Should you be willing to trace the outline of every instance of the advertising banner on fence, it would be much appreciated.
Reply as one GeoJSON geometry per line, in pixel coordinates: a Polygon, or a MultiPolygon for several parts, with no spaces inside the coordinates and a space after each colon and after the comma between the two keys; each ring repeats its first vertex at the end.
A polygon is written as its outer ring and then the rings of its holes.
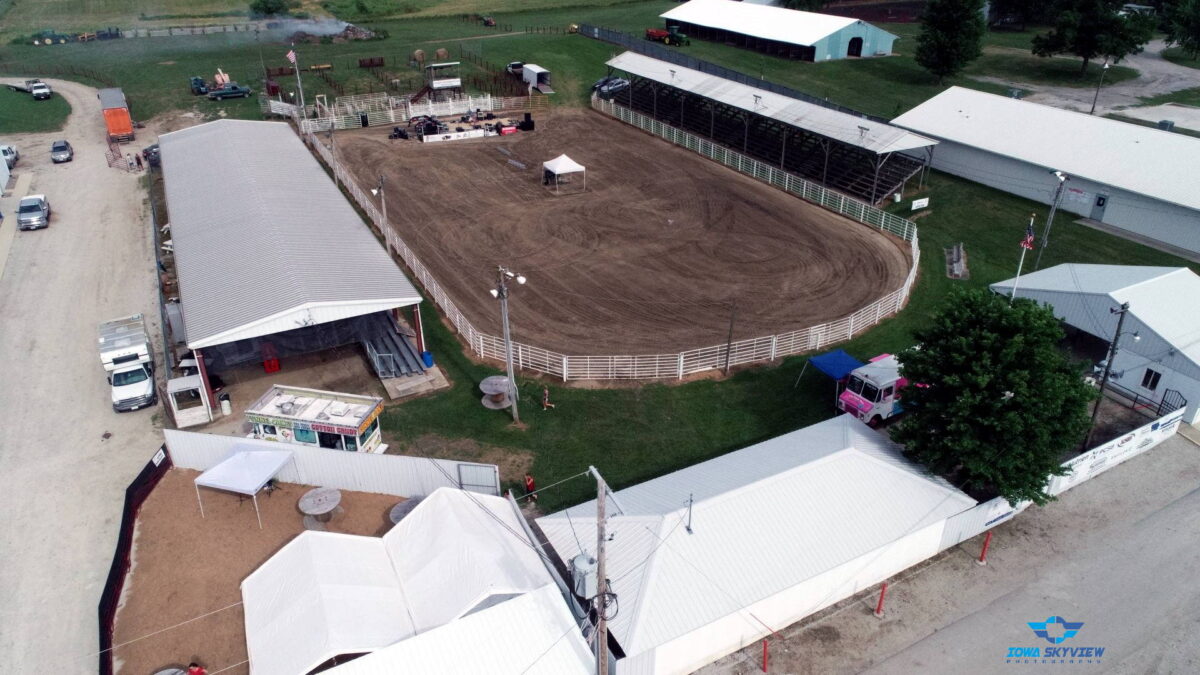
{"type": "Polygon", "coordinates": [[[1153,422],[1091,450],[1063,464],[1072,471],[1064,476],[1054,478],[1051,482],[1048,493],[1056,495],[1105,471],[1157,445],[1177,432],[1184,413],[1182,409],[1171,413],[1153,422]]]}

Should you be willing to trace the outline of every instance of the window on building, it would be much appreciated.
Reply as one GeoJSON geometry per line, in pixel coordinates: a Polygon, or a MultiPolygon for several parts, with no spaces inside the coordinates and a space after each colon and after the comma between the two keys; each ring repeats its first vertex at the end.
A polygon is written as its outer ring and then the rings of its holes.
{"type": "Polygon", "coordinates": [[[310,430],[295,428],[294,433],[296,442],[314,444],[317,442],[316,433],[310,430]]]}
{"type": "Polygon", "coordinates": [[[1155,391],[1157,388],[1161,378],[1161,373],[1157,372],[1152,369],[1147,368],[1144,374],[1141,384],[1142,387],[1151,391],[1155,391]]]}
{"type": "Polygon", "coordinates": [[[356,437],[349,435],[344,435],[343,438],[344,445],[344,449],[348,451],[354,452],[358,451],[358,446],[356,437]]]}
{"type": "Polygon", "coordinates": [[[261,427],[263,435],[272,436],[277,435],[277,430],[274,425],[263,424],[261,427]]]}

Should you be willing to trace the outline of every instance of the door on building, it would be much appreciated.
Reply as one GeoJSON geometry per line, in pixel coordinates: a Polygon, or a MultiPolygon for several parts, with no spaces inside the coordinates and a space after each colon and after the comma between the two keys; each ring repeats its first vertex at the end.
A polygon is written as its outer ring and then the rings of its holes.
{"type": "Polygon", "coordinates": [[[862,37],[855,37],[850,40],[848,45],[847,56],[850,57],[862,57],[863,41],[862,37]]]}
{"type": "Polygon", "coordinates": [[[1106,207],[1109,198],[1107,194],[1098,193],[1094,202],[1092,210],[1090,215],[1090,219],[1100,222],[1103,222],[1106,207]]]}

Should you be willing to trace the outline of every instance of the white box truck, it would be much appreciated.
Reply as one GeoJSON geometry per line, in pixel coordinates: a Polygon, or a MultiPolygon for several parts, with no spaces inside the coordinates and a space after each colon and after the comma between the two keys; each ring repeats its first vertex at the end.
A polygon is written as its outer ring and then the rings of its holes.
{"type": "Polygon", "coordinates": [[[521,70],[522,79],[529,87],[538,91],[544,94],[553,94],[554,91],[551,86],[549,71],[535,64],[525,63],[521,70]]]}
{"type": "Polygon", "coordinates": [[[99,325],[99,348],[102,364],[111,387],[111,401],[115,411],[124,412],[152,406],[158,402],[153,372],[154,357],[143,314],[129,316],[104,322],[99,325]]]}

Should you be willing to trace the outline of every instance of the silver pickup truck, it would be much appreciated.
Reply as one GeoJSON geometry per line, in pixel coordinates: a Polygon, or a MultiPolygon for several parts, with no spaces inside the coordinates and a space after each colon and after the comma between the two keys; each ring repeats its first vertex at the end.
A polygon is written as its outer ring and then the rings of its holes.
{"type": "Polygon", "coordinates": [[[40,229],[48,227],[51,215],[51,207],[44,195],[31,195],[20,199],[17,216],[17,226],[19,230],[27,230],[40,229]]]}

